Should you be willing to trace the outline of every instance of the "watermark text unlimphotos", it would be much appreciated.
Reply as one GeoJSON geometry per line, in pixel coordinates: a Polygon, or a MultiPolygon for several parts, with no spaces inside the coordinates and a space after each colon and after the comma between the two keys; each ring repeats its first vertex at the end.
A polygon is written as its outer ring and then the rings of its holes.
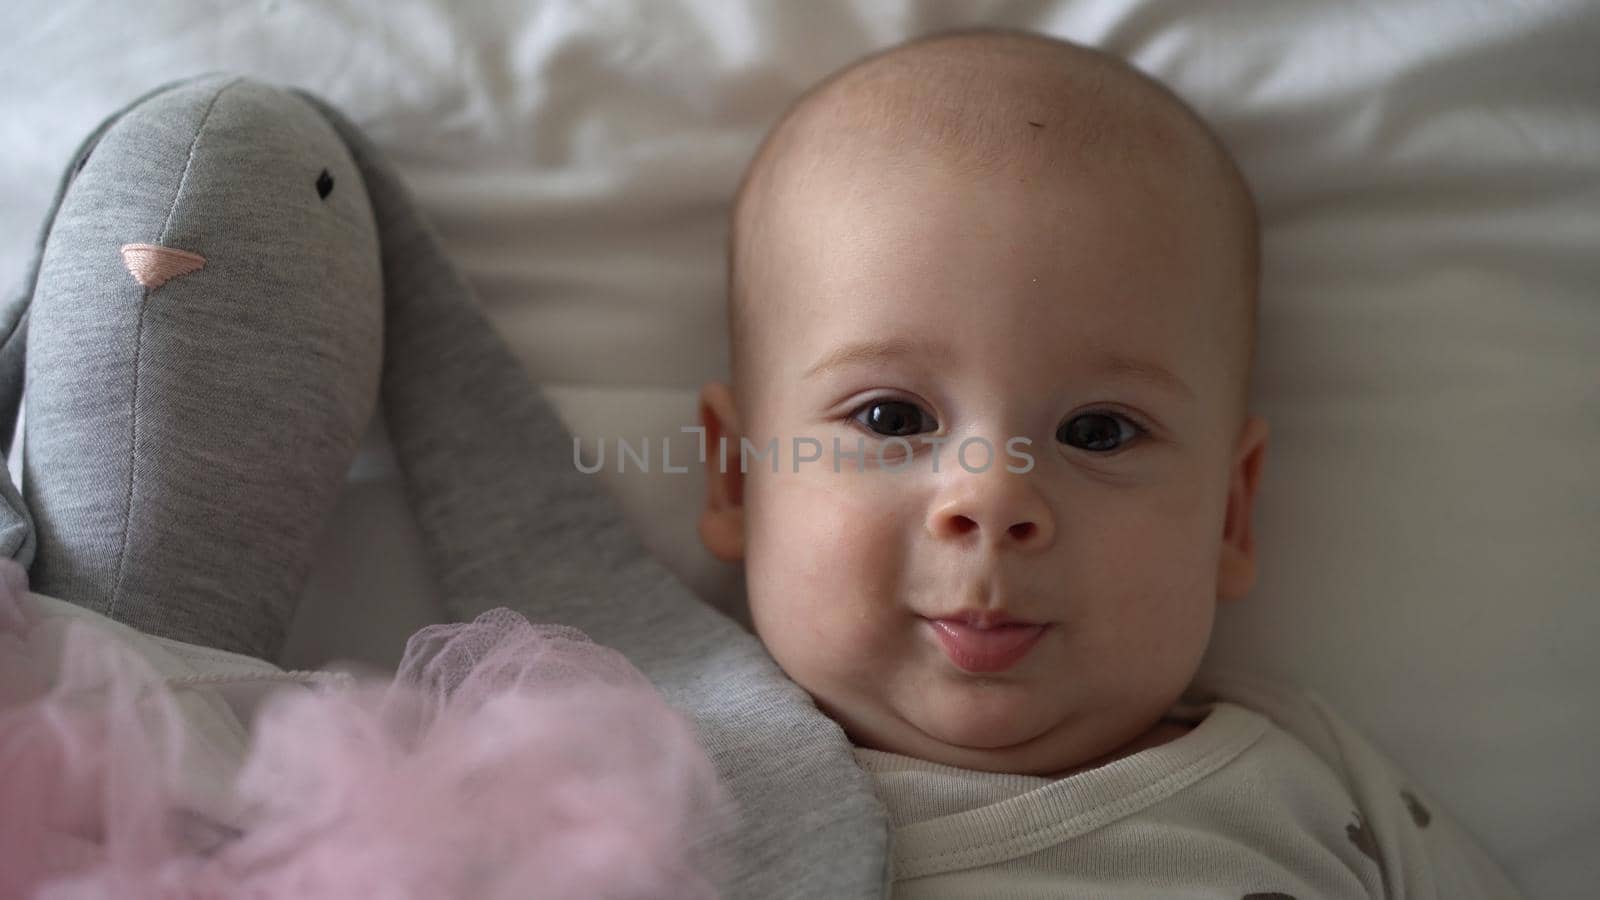
{"type": "MultiPolygon", "coordinates": [[[[854,449],[849,449],[838,436],[831,439],[831,454],[825,452],[824,442],[812,437],[794,436],[785,446],[776,436],[760,446],[741,436],[736,453],[739,471],[746,474],[763,464],[773,473],[799,474],[803,468],[827,464],[835,474],[850,466],[863,473],[870,464],[880,471],[897,472],[906,470],[915,462],[917,445],[931,448],[932,472],[940,472],[941,452],[953,442],[949,437],[918,435],[913,438],[887,437],[869,448],[864,436],[857,436],[854,449]]],[[[1028,437],[1011,437],[1004,442],[1004,461],[991,442],[980,436],[973,436],[956,443],[954,453],[958,465],[971,474],[985,473],[998,462],[1003,462],[1007,472],[1020,475],[1033,470],[1034,458],[1025,448],[1033,443],[1028,437]]],[[[621,475],[633,470],[647,474],[652,471],[651,437],[644,437],[635,442],[622,438],[614,440],[612,455],[614,470],[621,475]]],[[[586,462],[583,438],[573,437],[573,465],[583,474],[596,474],[607,468],[607,441],[603,438],[595,439],[595,451],[586,462]]],[[[665,474],[685,474],[691,470],[687,464],[674,464],[671,457],[672,442],[663,436],[659,441],[659,471],[665,474]]],[[[704,466],[708,459],[707,437],[704,426],[684,426],[680,432],[698,435],[697,465],[704,466]]],[[[718,437],[717,458],[719,472],[729,472],[731,461],[730,443],[726,435],[718,437]]]]}

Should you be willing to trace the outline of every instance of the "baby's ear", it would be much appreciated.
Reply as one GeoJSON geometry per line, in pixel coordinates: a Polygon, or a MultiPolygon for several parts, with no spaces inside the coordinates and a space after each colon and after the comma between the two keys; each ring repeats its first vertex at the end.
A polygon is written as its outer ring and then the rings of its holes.
{"type": "Polygon", "coordinates": [[[1230,469],[1230,481],[1218,573],[1217,588],[1218,601],[1226,602],[1241,599],[1253,587],[1257,575],[1256,548],[1252,527],[1252,514],[1255,495],[1258,487],[1268,439],[1268,425],[1260,415],[1251,415],[1246,418],[1237,440],[1230,469]]]}
{"type": "Polygon", "coordinates": [[[731,390],[722,382],[709,382],[701,389],[699,407],[700,424],[705,428],[707,479],[707,501],[699,522],[699,534],[704,545],[713,556],[727,562],[741,561],[744,555],[743,477],[739,463],[740,428],[731,390]]]}

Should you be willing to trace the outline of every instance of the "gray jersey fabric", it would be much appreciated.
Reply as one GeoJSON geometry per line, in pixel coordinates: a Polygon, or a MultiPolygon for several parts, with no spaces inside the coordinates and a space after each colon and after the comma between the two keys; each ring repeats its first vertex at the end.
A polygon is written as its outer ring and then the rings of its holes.
{"type": "Polygon", "coordinates": [[[845,736],[778,667],[756,639],[701,601],[645,552],[608,496],[572,466],[570,437],[488,321],[391,167],[353,123],[316,97],[228,75],[207,75],[153,91],[101,126],[72,160],[42,238],[35,273],[0,313],[0,413],[14,414],[26,374],[25,504],[7,475],[0,488],[0,550],[30,566],[36,590],[89,606],[155,635],[274,658],[314,555],[316,541],[377,397],[449,614],[464,621],[493,606],[511,606],[535,622],[565,623],[624,653],[693,724],[733,800],[737,821],[709,848],[726,859],[726,897],[883,897],[889,884],[887,817],[845,736]],[[205,256],[205,266],[150,289],[135,283],[117,253],[128,242],[167,246],[205,256]]]}
{"type": "Polygon", "coordinates": [[[82,605],[148,633],[271,659],[277,656],[315,554],[315,547],[376,402],[382,347],[382,287],[375,226],[359,174],[337,133],[299,97],[258,82],[223,77],[181,85],[138,103],[103,132],[56,211],[33,291],[26,351],[23,495],[35,520],[37,548],[29,576],[35,590],[82,605]],[[156,285],[140,284],[125,262],[128,244],[198,255],[204,265],[156,285]],[[315,184],[324,170],[338,182],[322,197],[315,184]]]}

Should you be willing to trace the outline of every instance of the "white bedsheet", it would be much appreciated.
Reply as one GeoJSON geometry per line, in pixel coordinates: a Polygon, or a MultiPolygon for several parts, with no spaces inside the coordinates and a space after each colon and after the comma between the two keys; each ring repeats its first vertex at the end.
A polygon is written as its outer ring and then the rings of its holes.
{"type": "MultiPolygon", "coordinates": [[[[1255,595],[1222,615],[1212,656],[1308,682],[1447,803],[1533,898],[1591,897],[1600,881],[1600,701],[1600,473],[1600,252],[1600,7],[1590,0],[1395,0],[1391,2],[912,2],[908,0],[471,3],[286,0],[136,4],[24,1],[0,8],[0,284],[16,283],[66,155],[100,119],[155,84],[205,70],[230,69],[309,89],[345,108],[398,162],[502,331],[583,435],[665,436],[694,421],[694,387],[725,374],[721,255],[727,205],[743,164],[783,105],[820,76],[866,52],[912,35],[975,22],[1028,27],[1109,47],[1166,81],[1210,119],[1236,152],[1264,212],[1266,255],[1256,401],[1274,427],[1258,514],[1265,568],[1255,595]]],[[[400,638],[433,612],[408,523],[376,441],[354,475],[291,648],[290,666],[337,655],[395,659],[400,638]]],[[[700,550],[693,533],[698,476],[608,476],[653,548],[716,604],[737,609],[738,575],[700,550]]]]}

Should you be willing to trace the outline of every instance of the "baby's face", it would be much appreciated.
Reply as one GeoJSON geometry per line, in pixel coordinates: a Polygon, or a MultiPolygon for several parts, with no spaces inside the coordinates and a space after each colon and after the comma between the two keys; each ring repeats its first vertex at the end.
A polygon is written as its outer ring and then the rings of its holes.
{"type": "Polygon", "coordinates": [[[858,744],[969,768],[1053,775],[1105,755],[1144,736],[1190,680],[1208,643],[1216,602],[1245,592],[1254,576],[1247,518],[1266,431],[1257,417],[1239,423],[1237,378],[1219,321],[1239,283],[1237,259],[1196,191],[1112,174],[1051,175],[1052,185],[1010,174],[956,173],[937,165],[851,174],[824,199],[787,197],[780,234],[765,238],[758,347],[737,413],[721,385],[704,394],[713,426],[760,449],[777,439],[781,466],[752,459],[738,487],[743,507],[713,500],[702,532],[719,556],[744,559],[753,624],[774,658],[858,744]],[[979,611],[1044,625],[1021,657],[996,650],[1031,633],[968,635],[934,621],[979,611]],[[820,461],[794,463],[794,438],[813,438],[824,448],[820,461]],[[832,456],[835,438],[847,453],[864,446],[865,462],[832,456]]]}

